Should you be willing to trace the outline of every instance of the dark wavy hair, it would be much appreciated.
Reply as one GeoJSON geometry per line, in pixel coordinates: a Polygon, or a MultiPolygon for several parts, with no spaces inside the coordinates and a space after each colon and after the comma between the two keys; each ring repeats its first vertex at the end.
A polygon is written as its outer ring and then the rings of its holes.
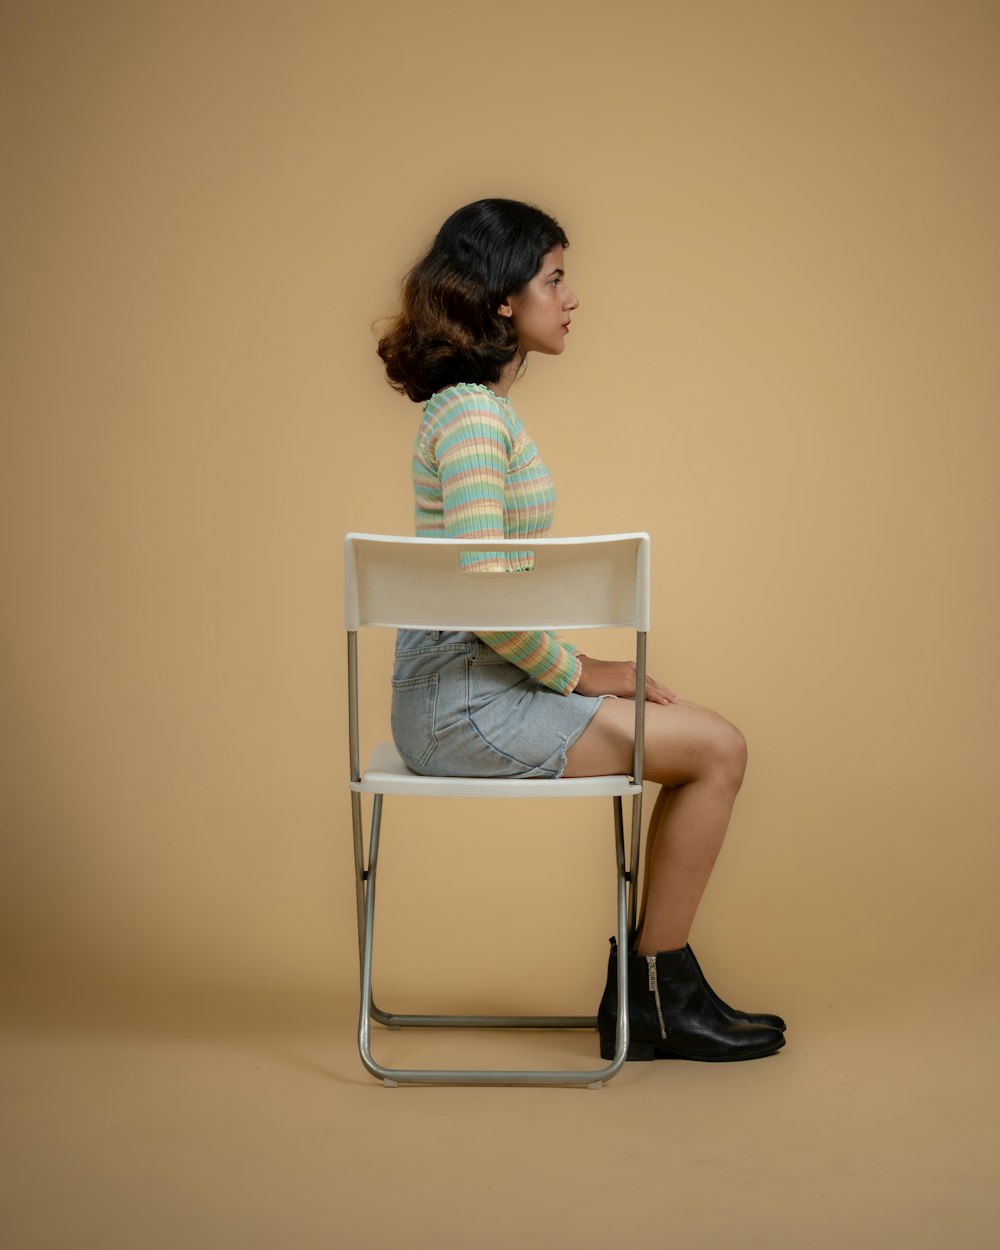
{"type": "Polygon", "coordinates": [[[454,212],[441,227],[428,252],[403,279],[401,309],[379,341],[378,350],[391,385],[414,401],[424,401],[437,391],[459,382],[494,384],[517,354],[518,340],[509,319],[498,314],[500,305],[523,289],[540,268],[544,255],[558,245],[568,246],[568,239],[557,221],[534,206],[514,200],[490,198],[472,203],[454,212]]]}

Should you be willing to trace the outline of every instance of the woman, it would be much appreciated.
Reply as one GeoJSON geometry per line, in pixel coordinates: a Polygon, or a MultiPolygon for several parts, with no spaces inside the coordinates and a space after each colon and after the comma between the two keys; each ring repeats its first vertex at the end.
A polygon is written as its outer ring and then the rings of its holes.
{"type": "MultiPolygon", "coordinates": [[[[530,352],[561,355],[578,300],[566,282],[564,256],[568,241],[559,223],[530,204],[490,198],[461,208],[444,223],[429,251],[404,280],[400,311],[378,345],[391,385],[424,406],[413,457],[417,535],[476,539],[541,537],[550,527],[555,496],[552,480],[510,403],[509,392],[530,352]]],[[[439,775],[557,777],[629,772],[633,752],[635,669],[632,663],[594,659],[546,632],[471,633],[400,631],[393,682],[392,730],[400,755],[418,772],[439,775]]],[[[688,933],[726,831],[747,761],[741,733],[719,715],[683,700],[657,680],[646,679],[645,777],[662,785],[648,829],[642,905],[635,949],[629,954],[630,1059],[673,1057],[707,1060],[749,1059],[772,1053],[785,1043],[780,1017],[745,1014],[727,1006],[708,986],[688,945],[688,933]]],[[[614,1056],[616,992],[613,951],[598,1017],[602,1057],[614,1056]]],[[[466,553],[467,565],[495,571],[525,568],[520,553],[466,553]]]]}

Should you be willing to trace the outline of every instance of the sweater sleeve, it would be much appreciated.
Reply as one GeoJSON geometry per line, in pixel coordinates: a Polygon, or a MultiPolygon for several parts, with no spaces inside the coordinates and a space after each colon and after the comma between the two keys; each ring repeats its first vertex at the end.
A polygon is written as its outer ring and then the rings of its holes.
{"type": "MultiPolygon", "coordinates": [[[[442,490],[444,532],[446,537],[475,539],[504,538],[504,501],[506,476],[514,448],[511,433],[501,414],[484,403],[458,413],[440,430],[435,451],[436,467],[442,490]]],[[[575,688],[582,668],[574,650],[549,631],[496,631],[477,635],[491,648],[549,688],[568,695],[575,688]]],[[[470,570],[516,572],[524,568],[525,552],[476,552],[465,555],[462,561],[470,570]]]]}

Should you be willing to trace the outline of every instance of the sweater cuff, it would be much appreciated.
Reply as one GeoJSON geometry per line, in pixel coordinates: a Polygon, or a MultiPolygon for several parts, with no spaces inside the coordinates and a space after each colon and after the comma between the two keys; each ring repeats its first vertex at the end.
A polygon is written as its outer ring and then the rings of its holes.
{"type": "Polygon", "coordinates": [[[583,667],[580,656],[575,648],[570,644],[561,644],[569,649],[574,662],[574,670],[565,686],[561,691],[562,694],[567,695],[574,693],[577,686],[582,675],[583,667]]]}

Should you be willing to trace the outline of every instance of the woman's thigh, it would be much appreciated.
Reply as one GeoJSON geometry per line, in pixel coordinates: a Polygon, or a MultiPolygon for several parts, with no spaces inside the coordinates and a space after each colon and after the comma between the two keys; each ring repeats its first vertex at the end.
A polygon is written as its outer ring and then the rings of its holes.
{"type": "MultiPolygon", "coordinates": [[[[746,761],[746,746],[741,732],[722,716],[706,708],[682,700],[674,704],[664,705],[646,702],[644,772],[645,779],[669,786],[681,785],[703,775],[710,767],[721,766],[741,773],[746,761]]],[[[604,699],[587,728],[569,749],[564,776],[585,776],[631,772],[635,722],[635,702],[630,699],[604,699]]]]}

